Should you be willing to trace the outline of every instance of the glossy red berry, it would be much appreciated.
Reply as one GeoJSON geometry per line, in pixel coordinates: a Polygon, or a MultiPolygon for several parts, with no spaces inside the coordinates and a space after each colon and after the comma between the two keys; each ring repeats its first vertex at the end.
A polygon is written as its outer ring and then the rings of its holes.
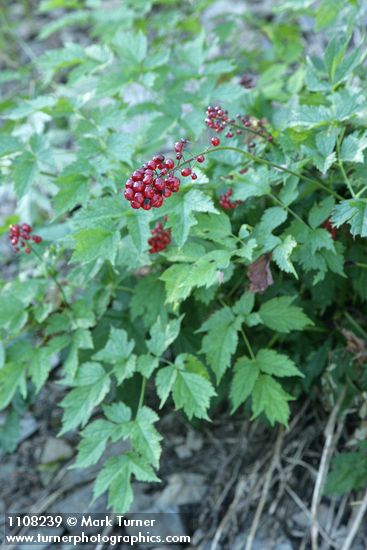
{"type": "Polygon", "coordinates": [[[181,175],[185,177],[186,177],[190,175],[191,175],[192,171],[190,167],[186,167],[181,170],[181,175]]]}
{"type": "Polygon", "coordinates": [[[202,163],[206,160],[205,159],[204,155],[199,155],[196,159],[198,163],[202,163]]]}
{"type": "Polygon", "coordinates": [[[34,235],[33,237],[32,235],[32,240],[37,244],[41,243],[42,242],[42,238],[40,236],[36,235],[34,235]]]}
{"type": "Polygon", "coordinates": [[[138,192],[134,194],[134,201],[139,204],[141,205],[144,201],[144,195],[142,193],[138,192]]]}
{"type": "Polygon", "coordinates": [[[165,163],[164,163],[166,168],[169,170],[172,170],[173,169],[175,164],[173,160],[171,159],[166,159],[165,163]]]}
{"type": "Polygon", "coordinates": [[[164,230],[162,222],[157,222],[157,223],[151,232],[152,236],[148,239],[148,243],[150,246],[149,252],[152,254],[165,250],[168,245],[171,241],[171,229],[164,230]]]}
{"type": "Polygon", "coordinates": [[[215,146],[219,146],[220,142],[220,139],[217,137],[212,137],[211,140],[212,145],[215,146]]]}
{"type": "Polygon", "coordinates": [[[134,192],[133,189],[129,188],[126,188],[124,192],[124,197],[129,201],[131,201],[132,200],[134,196],[134,192]]]}
{"type": "Polygon", "coordinates": [[[192,180],[196,180],[197,178],[197,174],[196,173],[192,173],[191,178],[192,180]]]}
{"type": "Polygon", "coordinates": [[[154,186],[157,191],[163,191],[165,188],[165,181],[161,178],[157,178],[154,183],[154,186]]]}
{"type": "Polygon", "coordinates": [[[145,186],[143,182],[141,181],[135,181],[133,185],[133,190],[134,192],[138,192],[140,193],[144,190],[145,186]]]}

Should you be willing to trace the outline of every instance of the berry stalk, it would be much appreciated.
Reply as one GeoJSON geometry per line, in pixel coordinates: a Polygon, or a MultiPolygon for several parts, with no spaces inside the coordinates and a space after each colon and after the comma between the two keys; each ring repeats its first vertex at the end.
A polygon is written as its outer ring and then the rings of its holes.
{"type": "Polygon", "coordinates": [[[48,264],[47,263],[44,259],[32,245],[28,245],[31,250],[43,264],[45,268],[47,273],[53,280],[59,290],[63,300],[65,307],[69,308],[70,309],[71,307],[67,299],[63,289],[61,285],[54,274],[50,269],[48,264]]]}

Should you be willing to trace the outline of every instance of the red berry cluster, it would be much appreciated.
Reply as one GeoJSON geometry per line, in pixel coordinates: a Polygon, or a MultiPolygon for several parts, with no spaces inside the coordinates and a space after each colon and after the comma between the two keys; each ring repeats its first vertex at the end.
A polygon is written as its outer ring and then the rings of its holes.
{"type": "Polygon", "coordinates": [[[333,240],[335,240],[336,239],[337,231],[335,227],[332,224],[330,220],[330,218],[328,218],[322,225],[321,227],[325,228],[330,234],[333,240]]]}
{"type": "Polygon", "coordinates": [[[19,225],[10,225],[9,230],[9,239],[12,246],[15,252],[19,252],[20,249],[19,246],[24,247],[26,253],[29,254],[31,251],[31,249],[26,243],[31,240],[35,243],[38,244],[42,242],[42,238],[37,235],[31,235],[32,230],[31,226],[26,223],[23,223],[19,225]]]}
{"type": "Polygon", "coordinates": [[[156,226],[151,230],[152,237],[148,239],[148,243],[150,246],[149,253],[152,254],[165,250],[168,245],[171,241],[171,229],[164,230],[162,222],[157,222],[156,226]]]}
{"type": "Polygon", "coordinates": [[[148,210],[161,207],[165,198],[171,197],[172,192],[178,192],[180,185],[180,179],[172,174],[175,164],[172,159],[165,159],[164,155],[160,155],[155,156],[141,167],[133,172],[130,178],[126,181],[124,195],[134,209],[142,208],[148,210]]]}
{"type": "MultiPolygon", "coordinates": [[[[257,135],[266,139],[270,142],[273,141],[273,136],[268,133],[265,129],[266,122],[265,119],[257,119],[248,115],[237,114],[236,117],[237,121],[233,118],[229,118],[227,110],[223,110],[221,106],[208,106],[206,113],[205,124],[211,129],[219,133],[226,129],[227,129],[225,136],[227,138],[232,138],[236,135],[240,135],[247,130],[257,135]]],[[[256,146],[255,142],[251,142],[247,145],[251,148],[256,146]]],[[[219,139],[213,137],[212,142],[214,146],[213,139],[219,139]]]]}
{"type": "Polygon", "coordinates": [[[230,198],[233,194],[233,190],[230,188],[225,193],[220,196],[220,198],[219,202],[223,209],[227,210],[234,209],[242,203],[243,202],[239,200],[235,201],[231,201],[230,198]]]}

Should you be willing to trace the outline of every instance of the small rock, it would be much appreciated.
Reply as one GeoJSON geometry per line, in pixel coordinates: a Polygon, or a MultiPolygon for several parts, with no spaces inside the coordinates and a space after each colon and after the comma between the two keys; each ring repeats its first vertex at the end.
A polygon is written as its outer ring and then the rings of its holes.
{"type": "Polygon", "coordinates": [[[30,413],[26,413],[20,420],[20,431],[18,440],[18,444],[20,443],[29,437],[38,429],[38,425],[35,419],[30,413]]]}
{"type": "Polygon", "coordinates": [[[175,447],[175,451],[180,459],[190,458],[193,454],[201,449],[203,445],[203,440],[200,434],[192,430],[188,430],[187,437],[185,443],[182,444],[175,447]]]}
{"type": "Polygon", "coordinates": [[[53,437],[49,437],[46,441],[43,450],[40,461],[41,464],[48,464],[65,460],[69,459],[73,456],[74,452],[73,448],[64,440],[59,438],[53,437]]]}
{"type": "Polygon", "coordinates": [[[186,473],[180,474],[176,473],[169,476],[168,479],[168,484],[158,497],[155,502],[156,505],[162,512],[167,510],[171,505],[178,506],[188,504],[192,504],[201,502],[207,488],[205,484],[205,478],[203,475],[192,473],[186,473]]]}

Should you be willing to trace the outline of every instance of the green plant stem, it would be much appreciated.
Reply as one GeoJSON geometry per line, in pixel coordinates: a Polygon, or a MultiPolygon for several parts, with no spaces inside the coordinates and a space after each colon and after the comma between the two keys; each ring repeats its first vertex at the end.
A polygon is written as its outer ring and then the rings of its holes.
{"type": "Polygon", "coordinates": [[[276,196],[271,193],[267,194],[278,204],[282,207],[286,209],[292,216],[300,222],[305,225],[309,228],[308,224],[295,212],[290,208],[286,205],[281,202],[276,196]]]}
{"type": "Polygon", "coordinates": [[[29,247],[39,260],[41,261],[45,268],[48,275],[51,277],[58,288],[62,297],[64,304],[67,308],[71,309],[71,307],[67,299],[63,289],[56,277],[50,270],[48,265],[47,263],[34,247],[30,244],[28,244],[29,247]]]}
{"type": "Polygon", "coordinates": [[[243,328],[241,327],[240,331],[246,346],[250,355],[251,359],[255,359],[255,355],[252,349],[251,345],[243,328]]]}
{"type": "Polygon", "coordinates": [[[359,262],[356,262],[354,265],[361,268],[366,269],[367,269],[367,264],[359,262]]]}
{"type": "Polygon", "coordinates": [[[115,286],[116,290],[120,290],[130,293],[134,293],[134,292],[132,288],[121,285],[120,285],[116,287],[115,286]]]}
{"type": "MultiPolygon", "coordinates": [[[[330,189],[326,186],[320,181],[314,179],[290,169],[289,169],[265,159],[258,157],[248,152],[238,148],[230,146],[219,146],[207,150],[206,153],[207,154],[222,150],[222,151],[227,150],[242,154],[242,155],[256,163],[262,164],[290,174],[314,185],[341,200],[344,198],[336,192],[330,189]]],[[[190,162],[189,160],[184,162],[186,163],[190,162]]]]}
{"type": "Polygon", "coordinates": [[[40,171],[40,174],[45,176],[53,178],[57,178],[58,176],[56,174],[46,171],[40,171]]]}
{"type": "Polygon", "coordinates": [[[344,136],[345,131],[344,127],[340,135],[337,140],[336,146],[337,154],[337,162],[345,183],[352,197],[355,198],[355,193],[351,183],[345,171],[343,163],[340,156],[340,148],[341,142],[344,136]]]}
{"type": "Polygon", "coordinates": [[[142,383],[141,388],[138,405],[136,413],[136,417],[137,416],[141,409],[143,405],[145,393],[147,379],[143,376],[142,379],[142,383]]]}
{"type": "Polygon", "coordinates": [[[367,190],[367,186],[364,186],[362,189],[355,194],[355,197],[358,198],[367,190]]]}

